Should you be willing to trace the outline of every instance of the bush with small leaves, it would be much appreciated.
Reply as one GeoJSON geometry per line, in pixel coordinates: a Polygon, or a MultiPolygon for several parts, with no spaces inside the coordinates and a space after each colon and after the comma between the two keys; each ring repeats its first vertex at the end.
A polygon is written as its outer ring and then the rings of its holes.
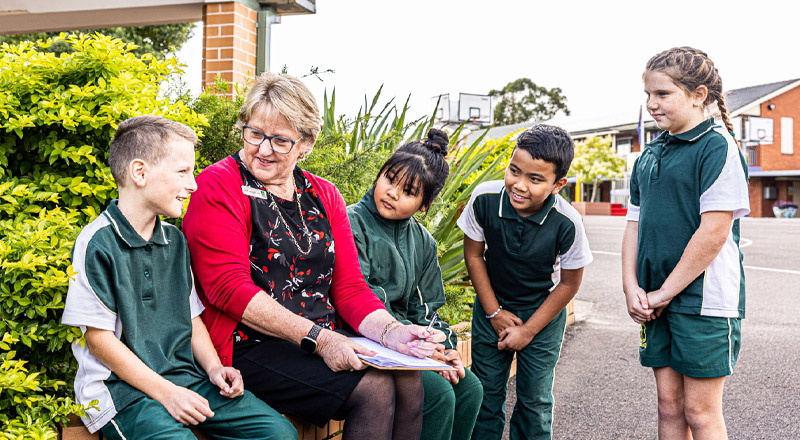
{"type": "Polygon", "coordinates": [[[143,114],[155,114],[184,123],[197,130],[207,124],[207,119],[180,102],[172,102],[160,96],[161,85],[170,75],[180,72],[176,60],[159,61],[148,55],[138,57],[130,52],[133,46],[101,35],[62,36],[36,43],[4,44],[0,47],[0,232],[0,358],[0,438],[39,439],[56,438],[56,423],[65,421],[69,414],[82,414],[83,408],[74,401],[72,387],[76,364],[70,352],[70,344],[81,338],[81,330],[59,324],[69,278],[75,275],[70,263],[70,253],[78,231],[104,210],[117,193],[107,162],[109,143],[119,121],[143,114]],[[59,56],[35,49],[49,46],[56,42],[68,43],[74,51],[59,56]]]}

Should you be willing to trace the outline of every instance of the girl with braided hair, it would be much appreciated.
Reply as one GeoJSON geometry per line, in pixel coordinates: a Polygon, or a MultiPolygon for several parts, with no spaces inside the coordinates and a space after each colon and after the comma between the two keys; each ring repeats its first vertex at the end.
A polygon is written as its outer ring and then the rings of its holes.
{"type": "Polygon", "coordinates": [[[658,427],[660,439],[727,439],[722,409],[724,377],[733,373],[741,342],[740,321],[745,315],[745,284],[739,240],[739,219],[749,213],[746,163],[732,135],[733,128],[725,105],[719,73],[705,52],[689,47],[678,47],[661,52],[648,61],[643,79],[649,112],[663,132],[649,144],[635,163],[630,182],[630,203],[622,247],[623,287],[630,317],[641,325],[639,355],[641,365],[653,368],[658,396],[658,427]],[[708,116],[714,104],[718,108],[724,128],[708,116]]]}

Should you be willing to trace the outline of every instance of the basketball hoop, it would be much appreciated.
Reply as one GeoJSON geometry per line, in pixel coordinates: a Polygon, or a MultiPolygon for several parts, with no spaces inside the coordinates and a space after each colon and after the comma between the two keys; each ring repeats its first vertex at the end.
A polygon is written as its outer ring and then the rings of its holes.
{"type": "Polygon", "coordinates": [[[757,132],[758,141],[758,145],[764,145],[764,140],[766,139],[767,135],[767,131],[763,129],[758,129],[757,132]]]}

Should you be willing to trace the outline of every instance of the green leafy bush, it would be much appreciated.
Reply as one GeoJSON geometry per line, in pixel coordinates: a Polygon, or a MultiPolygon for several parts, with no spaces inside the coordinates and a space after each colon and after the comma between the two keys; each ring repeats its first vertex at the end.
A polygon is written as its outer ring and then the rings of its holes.
{"type": "Polygon", "coordinates": [[[438,311],[441,318],[445,320],[448,324],[453,325],[457,324],[461,322],[470,321],[472,316],[472,310],[475,292],[472,288],[466,288],[462,285],[448,284],[445,287],[445,303],[438,311]]]}
{"type": "Polygon", "coordinates": [[[313,152],[302,164],[303,168],[333,182],[342,194],[347,204],[357,203],[372,184],[380,167],[396,148],[409,140],[421,137],[424,129],[429,126],[429,118],[407,121],[406,116],[409,109],[407,99],[402,108],[398,110],[393,98],[381,104],[381,87],[369,102],[365,96],[364,105],[353,119],[335,115],[336,90],[333,90],[329,101],[327,91],[324,96],[323,115],[323,127],[313,152]]]}
{"type": "Polygon", "coordinates": [[[483,141],[485,133],[468,145],[460,135],[463,129],[463,124],[450,137],[449,156],[450,174],[438,198],[421,220],[437,241],[439,258],[444,284],[468,285],[467,274],[463,259],[463,232],[455,225],[473,191],[480,183],[501,178],[503,171],[499,166],[505,157],[483,141]]]}
{"type": "Polygon", "coordinates": [[[236,128],[238,112],[244,102],[244,89],[237,84],[231,85],[218,75],[215,84],[196,98],[190,101],[189,105],[194,111],[207,117],[209,124],[204,130],[198,145],[197,150],[200,157],[199,167],[205,167],[225,158],[242,148],[241,132],[236,128]],[[233,98],[225,96],[233,88],[233,98]]]}
{"type": "Polygon", "coordinates": [[[148,55],[137,57],[129,51],[134,47],[104,36],[62,36],[36,43],[24,42],[15,46],[3,44],[0,50],[0,231],[0,271],[3,280],[0,290],[0,438],[55,438],[55,423],[64,421],[69,414],[81,414],[82,408],[72,400],[72,383],[76,365],[69,348],[71,342],[81,337],[80,330],[59,324],[69,277],[74,275],[70,262],[70,253],[78,231],[100,213],[117,194],[107,163],[108,145],[118,122],[136,115],[157,114],[182,122],[196,129],[207,123],[206,118],[190,110],[181,102],[172,103],[159,96],[160,84],[170,75],[179,71],[175,60],[159,61],[148,55]],[[73,51],[59,56],[41,50],[57,42],[70,45],[73,51]]]}

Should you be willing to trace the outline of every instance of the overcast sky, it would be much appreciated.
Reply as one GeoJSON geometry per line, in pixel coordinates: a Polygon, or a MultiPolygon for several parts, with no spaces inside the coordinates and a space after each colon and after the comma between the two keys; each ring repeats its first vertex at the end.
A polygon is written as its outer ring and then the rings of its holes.
{"type": "MultiPolygon", "coordinates": [[[[422,116],[432,112],[431,97],[443,93],[466,93],[485,94],[518,78],[527,77],[542,87],[561,87],[573,116],[589,118],[598,113],[628,115],[635,122],[643,97],[641,75],[646,61],[655,53],[674,46],[689,45],[706,51],[719,69],[726,90],[800,77],[798,14],[800,7],[793,1],[768,0],[752,1],[736,0],[606,1],[534,0],[504,1],[446,0],[317,0],[316,15],[286,16],[272,28],[271,70],[278,71],[285,65],[294,76],[307,73],[312,66],[336,71],[322,76],[323,82],[311,77],[304,80],[322,105],[323,90],[337,88],[337,112],[353,117],[367,94],[370,99],[383,83],[385,98],[397,97],[401,102],[410,93],[413,114],[422,116]]],[[[187,81],[200,81],[198,56],[183,56],[190,68],[187,81]]],[[[197,36],[184,53],[198,53],[202,44],[197,36]]]]}

